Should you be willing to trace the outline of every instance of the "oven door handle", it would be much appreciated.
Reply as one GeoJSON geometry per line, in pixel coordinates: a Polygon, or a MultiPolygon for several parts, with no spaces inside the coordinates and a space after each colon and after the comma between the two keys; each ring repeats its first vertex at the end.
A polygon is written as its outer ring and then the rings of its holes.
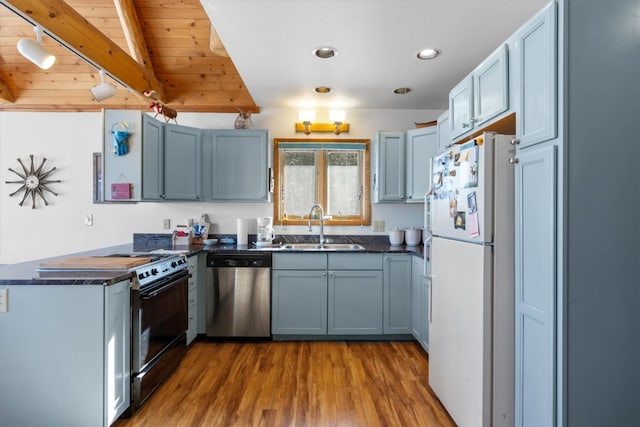
{"type": "Polygon", "coordinates": [[[192,277],[191,273],[186,275],[178,277],[174,277],[169,280],[167,284],[158,288],[156,288],[150,292],[140,292],[140,298],[143,300],[148,300],[153,298],[164,292],[174,286],[177,280],[179,279],[192,277]]]}

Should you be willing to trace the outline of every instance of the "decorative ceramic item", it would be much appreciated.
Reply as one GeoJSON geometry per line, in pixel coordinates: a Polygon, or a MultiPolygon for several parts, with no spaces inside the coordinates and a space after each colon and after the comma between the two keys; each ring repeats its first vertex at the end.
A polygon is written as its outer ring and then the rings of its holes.
{"type": "Polygon", "coordinates": [[[251,129],[252,125],[251,120],[251,113],[249,112],[244,112],[240,110],[239,109],[240,113],[236,118],[234,123],[235,129],[251,129]]]}
{"type": "Polygon", "coordinates": [[[60,180],[51,180],[47,178],[58,168],[54,167],[46,171],[42,170],[47,159],[44,157],[39,167],[35,170],[34,163],[34,157],[32,153],[30,156],[30,167],[28,170],[19,157],[17,160],[22,168],[23,174],[9,167],[8,170],[19,176],[22,180],[14,181],[5,181],[9,184],[22,184],[20,188],[14,192],[9,194],[10,197],[24,191],[23,199],[18,204],[22,206],[27,198],[31,195],[32,203],[32,209],[36,209],[36,194],[43,200],[44,204],[48,206],[48,202],[44,196],[44,190],[56,196],[59,195],[46,186],[51,183],[60,183],[60,180]]]}

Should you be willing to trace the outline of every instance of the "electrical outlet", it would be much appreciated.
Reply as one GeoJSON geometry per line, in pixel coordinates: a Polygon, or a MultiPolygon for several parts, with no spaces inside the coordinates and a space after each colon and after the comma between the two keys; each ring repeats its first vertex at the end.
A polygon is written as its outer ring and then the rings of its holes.
{"type": "Polygon", "coordinates": [[[377,220],[373,221],[373,231],[376,232],[383,232],[385,228],[385,224],[384,220],[377,220]]]}
{"type": "Polygon", "coordinates": [[[163,229],[167,230],[170,229],[170,219],[164,219],[163,222],[163,229]]]}
{"type": "Polygon", "coordinates": [[[4,289],[0,289],[0,312],[8,312],[8,288],[2,288],[4,289]]]}
{"type": "Polygon", "coordinates": [[[93,215],[91,214],[86,214],[84,218],[84,225],[87,226],[92,226],[93,224],[93,215]]]}

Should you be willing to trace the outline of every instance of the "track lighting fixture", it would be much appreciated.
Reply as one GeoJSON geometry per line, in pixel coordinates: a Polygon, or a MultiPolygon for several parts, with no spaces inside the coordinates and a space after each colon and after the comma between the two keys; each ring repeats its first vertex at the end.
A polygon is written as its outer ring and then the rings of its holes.
{"type": "Polygon", "coordinates": [[[115,95],[117,91],[115,84],[105,82],[104,75],[104,70],[100,69],[99,71],[101,80],[100,84],[94,86],[90,89],[92,94],[96,101],[100,102],[109,98],[115,95]]]}
{"type": "Polygon", "coordinates": [[[17,44],[17,48],[20,54],[43,70],[47,70],[55,63],[56,57],[48,52],[42,45],[42,39],[41,28],[37,25],[33,27],[36,34],[37,40],[36,42],[31,39],[20,39],[17,44]]]}

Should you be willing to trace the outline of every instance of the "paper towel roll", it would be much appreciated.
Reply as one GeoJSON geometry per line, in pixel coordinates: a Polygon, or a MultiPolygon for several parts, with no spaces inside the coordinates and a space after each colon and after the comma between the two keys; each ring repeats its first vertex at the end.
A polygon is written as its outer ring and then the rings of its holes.
{"type": "Polygon", "coordinates": [[[237,245],[247,245],[248,243],[248,221],[245,219],[239,219],[241,218],[237,219],[237,245]]]}

